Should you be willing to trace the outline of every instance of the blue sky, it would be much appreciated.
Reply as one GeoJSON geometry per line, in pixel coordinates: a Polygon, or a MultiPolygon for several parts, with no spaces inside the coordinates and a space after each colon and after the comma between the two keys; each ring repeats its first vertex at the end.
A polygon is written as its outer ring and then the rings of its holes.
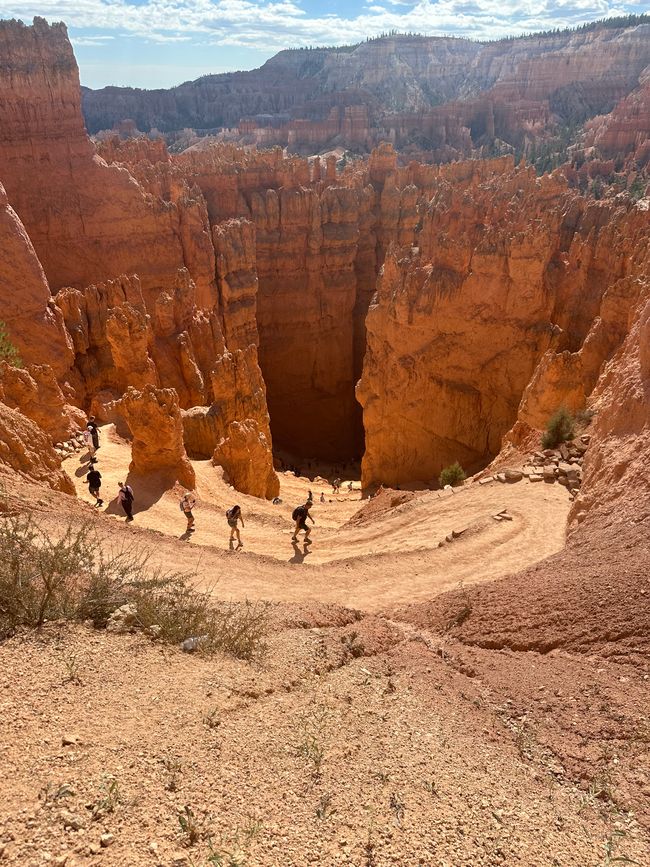
{"type": "Polygon", "coordinates": [[[19,18],[29,23],[35,14],[52,21],[65,21],[78,59],[82,83],[93,88],[111,84],[150,88],[167,87],[204,74],[257,67],[282,48],[353,43],[392,29],[437,35],[452,34],[482,39],[557,27],[571,26],[602,17],[650,11],[650,0],[615,2],[608,0],[423,0],[219,0],[18,0],[0,0],[0,18],[19,18]]]}

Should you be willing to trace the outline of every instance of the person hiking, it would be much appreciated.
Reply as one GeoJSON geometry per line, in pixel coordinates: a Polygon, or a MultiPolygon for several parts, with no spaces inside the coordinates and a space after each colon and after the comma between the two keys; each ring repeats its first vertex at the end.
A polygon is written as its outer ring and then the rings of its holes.
{"type": "Polygon", "coordinates": [[[119,488],[118,499],[126,516],[126,522],[134,521],[132,512],[133,508],[134,496],[131,486],[120,481],[118,484],[119,488]]]}
{"type": "Polygon", "coordinates": [[[226,511],[227,522],[230,528],[230,535],[229,544],[231,548],[235,537],[237,538],[238,546],[242,548],[243,544],[238,526],[240,520],[243,528],[245,527],[240,505],[235,505],[226,511]]]}
{"type": "Polygon", "coordinates": [[[321,503],[325,503],[326,499],[324,494],[325,493],[321,491],[320,496],[320,501],[321,503]]]}
{"type": "Polygon", "coordinates": [[[86,476],[86,481],[88,485],[90,494],[96,498],[96,506],[99,507],[103,505],[103,501],[100,496],[101,481],[102,477],[100,472],[93,467],[89,471],[86,476]]]}
{"type": "Polygon", "coordinates": [[[308,517],[314,525],[315,522],[309,511],[313,503],[309,499],[305,504],[295,508],[292,514],[292,518],[295,522],[295,526],[292,538],[293,543],[298,541],[297,534],[300,530],[304,530],[305,534],[304,540],[304,544],[311,544],[310,535],[311,531],[306,522],[308,517]]]}
{"type": "Polygon", "coordinates": [[[90,431],[93,446],[95,451],[99,448],[99,429],[94,416],[90,416],[87,425],[87,430],[90,431]]]}
{"type": "Polygon", "coordinates": [[[83,432],[83,437],[84,443],[88,451],[89,458],[92,459],[95,455],[95,448],[93,442],[91,430],[87,427],[83,432]]]}
{"type": "Polygon", "coordinates": [[[192,511],[196,504],[196,500],[192,493],[187,492],[183,496],[180,502],[180,509],[185,514],[187,521],[187,532],[194,532],[195,528],[194,526],[195,520],[192,511]]]}
{"type": "Polygon", "coordinates": [[[333,490],[333,494],[339,493],[338,492],[341,484],[341,480],[340,478],[336,478],[332,483],[333,490]]]}

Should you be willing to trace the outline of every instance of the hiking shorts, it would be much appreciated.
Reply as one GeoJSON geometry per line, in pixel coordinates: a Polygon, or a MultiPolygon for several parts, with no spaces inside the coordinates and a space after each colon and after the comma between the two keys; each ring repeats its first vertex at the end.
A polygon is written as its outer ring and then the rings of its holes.
{"type": "Polygon", "coordinates": [[[91,495],[99,498],[100,494],[100,488],[98,487],[89,487],[89,492],[91,495]]]}
{"type": "Polygon", "coordinates": [[[237,519],[228,519],[228,524],[230,528],[235,529],[237,528],[237,519]]]}
{"type": "Polygon", "coordinates": [[[298,529],[306,531],[308,528],[306,523],[306,519],[302,518],[304,519],[299,519],[298,524],[298,529]]]}

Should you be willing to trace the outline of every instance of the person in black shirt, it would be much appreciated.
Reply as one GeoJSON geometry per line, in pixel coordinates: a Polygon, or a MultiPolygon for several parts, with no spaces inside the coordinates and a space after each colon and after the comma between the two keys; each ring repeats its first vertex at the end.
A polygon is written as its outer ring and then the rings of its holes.
{"type": "Polygon", "coordinates": [[[291,538],[292,542],[298,542],[297,533],[302,530],[305,534],[304,539],[304,545],[311,544],[310,535],[311,531],[306,522],[308,517],[314,524],[315,522],[311,515],[309,510],[313,504],[311,500],[307,500],[306,504],[296,507],[292,514],[292,518],[295,522],[295,526],[293,534],[291,538]]]}
{"type": "Polygon", "coordinates": [[[93,467],[86,476],[86,481],[89,487],[89,493],[96,498],[96,506],[99,507],[103,505],[103,501],[100,497],[101,479],[101,473],[93,467]]]}

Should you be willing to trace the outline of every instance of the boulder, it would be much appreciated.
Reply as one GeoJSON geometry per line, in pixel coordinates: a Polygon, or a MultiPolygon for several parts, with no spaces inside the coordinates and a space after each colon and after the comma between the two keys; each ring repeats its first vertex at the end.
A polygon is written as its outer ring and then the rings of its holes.
{"type": "Polygon", "coordinates": [[[520,481],[523,477],[523,471],[516,469],[505,469],[504,474],[507,482],[511,482],[509,483],[520,481]]]}

